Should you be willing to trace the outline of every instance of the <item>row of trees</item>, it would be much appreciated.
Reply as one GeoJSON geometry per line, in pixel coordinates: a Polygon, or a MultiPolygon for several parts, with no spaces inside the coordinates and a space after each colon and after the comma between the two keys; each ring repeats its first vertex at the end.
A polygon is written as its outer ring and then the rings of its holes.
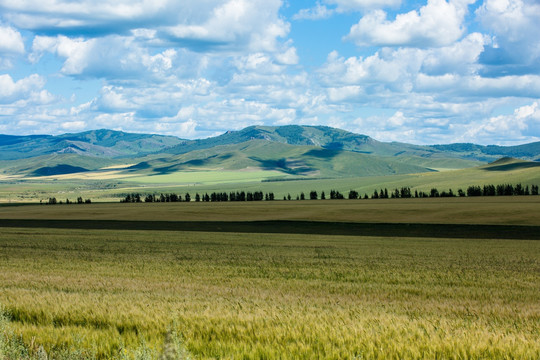
{"type": "MultiPolygon", "coordinates": [[[[386,188],[374,191],[370,196],[367,194],[362,195],[355,190],[350,190],[347,196],[348,199],[371,199],[406,198],[462,197],[488,196],[539,195],[539,188],[536,184],[531,186],[519,184],[515,185],[509,184],[502,184],[500,185],[470,186],[465,190],[459,188],[456,193],[451,189],[440,191],[436,188],[432,188],[429,192],[420,191],[416,190],[412,191],[410,187],[406,187],[396,188],[390,191],[386,188]]],[[[157,202],[216,202],[239,201],[271,201],[275,199],[274,192],[265,193],[258,191],[252,192],[238,191],[236,192],[215,192],[202,194],[196,193],[193,199],[189,192],[183,196],[175,193],[157,195],[153,194],[142,195],[139,193],[132,193],[128,194],[119,202],[126,203],[157,202]]],[[[307,199],[315,200],[319,199],[323,200],[328,199],[346,199],[345,195],[336,190],[331,190],[327,195],[323,190],[320,194],[313,190],[308,193],[308,197],[303,191],[294,197],[289,194],[283,197],[283,200],[303,200],[307,199]]]]}
{"type": "MultiPolygon", "coordinates": [[[[91,199],[83,199],[82,197],[78,197],[76,201],[69,200],[69,198],[65,199],[65,204],[76,204],[74,203],[81,204],[89,204],[91,203],[91,199]]],[[[48,205],[63,204],[62,200],[57,200],[56,197],[52,197],[47,200],[48,201],[43,202],[43,200],[40,201],[41,204],[45,203],[46,204],[48,205]]]]}
{"type": "Polygon", "coordinates": [[[161,195],[149,194],[144,196],[138,193],[127,194],[120,202],[125,203],[140,203],[144,201],[148,203],[157,202],[190,202],[193,200],[196,202],[216,202],[239,201],[263,201],[261,200],[271,201],[275,199],[273,191],[269,193],[264,193],[261,191],[251,192],[240,191],[236,192],[232,192],[228,193],[224,192],[213,192],[209,195],[208,193],[202,194],[196,193],[194,199],[188,192],[183,196],[172,193],[170,194],[159,194],[161,195]]]}

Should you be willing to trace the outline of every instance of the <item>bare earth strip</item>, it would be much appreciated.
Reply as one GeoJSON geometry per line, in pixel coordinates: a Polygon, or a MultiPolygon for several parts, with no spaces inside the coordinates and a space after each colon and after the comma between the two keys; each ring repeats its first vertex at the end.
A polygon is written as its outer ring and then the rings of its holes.
{"type": "Polygon", "coordinates": [[[309,221],[258,221],[248,222],[224,221],[220,222],[204,221],[136,221],[110,220],[36,220],[14,219],[0,219],[0,227],[41,228],[107,230],[150,230],[212,232],[224,233],[281,234],[306,234],[359,236],[412,237],[442,238],[497,239],[517,239],[540,240],[540,226],[500,225],[480,225],[424,224],[380,223],[315,222],[309,221]]]}

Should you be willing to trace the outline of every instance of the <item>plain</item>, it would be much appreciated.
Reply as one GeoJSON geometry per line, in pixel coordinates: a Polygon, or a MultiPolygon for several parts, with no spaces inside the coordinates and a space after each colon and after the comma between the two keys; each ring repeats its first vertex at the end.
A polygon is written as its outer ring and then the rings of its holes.
{"type": "MultiPolygon", "coordinates": [[[[540,357],[538,338],[540,331],[540,241],[501,239],[413,238],[396,234],[390,237],[167,231],[3,228],[0,237],[0,301],[12,318],[8,325],[12,334],[21,334],[26,348],[36,357],[41,348],[56,359],[67,353],[87,357],[124,359],[157,358],[171,330],[179,336],[184,354],[193,358],[300,359],[409,359],[430,358],[453,359],[536,359],[540,357]]],[[[88,220],[99,223],[105,219],[168,220],[213,219],[223,221],[245,221],[295,217],[300,220],[319,214],[319,221],[387,222],[446,224],[457,228],[466,224],[519,224],[536,228],[540,199],[532,197],[316,201],[244,203],[119,204],[6,206],[0,208],[0,218],[88,220]]]]}

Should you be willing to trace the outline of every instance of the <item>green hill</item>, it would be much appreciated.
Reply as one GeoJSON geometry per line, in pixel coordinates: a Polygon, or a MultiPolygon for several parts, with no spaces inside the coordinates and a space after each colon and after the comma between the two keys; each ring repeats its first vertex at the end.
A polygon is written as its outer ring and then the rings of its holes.
{"type": "Polygon", "coordinates": [[[159,174],[163,175],[183,171],[239,170],[248,168],[282,172],[285,175],[292,175],[308,177],[345,177],[413,173],[431,171],[424,167],[400,162],[392,158],[382,157],[342,150],[321,148],[316,146],[301,146],[286,144],[265,140],[250,140],[239,144],[221,145],[206,149],[193,151],[183,154],[146,161],[140,163],[131,167],[127,171],[142,172],[153,175],[159,174]]]}
{"type": "Polygon", "coordinates": [[[75,154],[107,158],[114,158],[140,156],[161,151],[166,148],[176,145],[185,141],[176,137],[168,136],[144,134],[137,134],[108,130],[95,130],[74,134],[66,134],[55,136],[46,135],[32,136],[18,136],[0,135],[0,160],[8,160],[23,159],[52,154],[75,154]]]}
{"type": "MultiPolygon", "coordinates": [[[[97,170],[105,166],[135,164],[122,172],[130,176],[167,175],[189,171],[241,171],[253,169],[273,172],[279,176],[309,178],[343,178],[405,174],[426,173],[475,167],[508,156],[518,157],[522,160],[534,160],[540,158],[540,142],[509,147],[459,144],[423,146],[396,142],[387,143],[378,141],[367,136],[325,126],[308,126],[290,125],[277,127],[265,126],[251,126],[238,131],[229,131],[219,136],[196,140],[184,140],[176,137],[146,134],[138,134],[107,130],[97,130],[55,136],[43,135],[21,136],[0,135],[0,173],[7,175],[28,176],[58,175],[97,170]]],[[[536,163],[512,164],[498,164],[490,168],[492,172],[523,167],[535,167],[536,163]]]]}
{"type": "Polygon", "coordinates": [[[77,154],[64,153],[60,154],[55,154],[39,156],[27,159],[9,160],[0,161],[0,174],[12,175],[39,176],[58,175],[62,174],[80,172],[75,170],[80,169],[80,171],[88,171],[97,170],[104,167],[119,164],[119,160],[113,160],[104,158],[84,156],[77,154]]]}

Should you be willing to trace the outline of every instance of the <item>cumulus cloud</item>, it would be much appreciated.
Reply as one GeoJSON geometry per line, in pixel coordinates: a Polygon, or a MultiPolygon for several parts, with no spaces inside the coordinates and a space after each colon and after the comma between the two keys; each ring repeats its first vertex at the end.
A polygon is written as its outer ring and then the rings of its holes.
{"type": "Polygon", "coordinates": [[[24,53],[24,45],[22,37],[20,33],[16,30],[11,27],[7,26],[0,26],[0,54],[20,54],[24,53]]]}
{"type": "Polygon", "coordinates": [[[318,1],[314,8],[301,9],[298,13],[293,16],[293,20],[314,20],[325,19],[331,17],[335,10],[330,9],[323,5],[318,1]]]}
{"type": "Polygon", "coordinates": [[[414,10],[404,14],[398,14],[394,20],[389,20],[386,12],[379,10],[368,13],[356,24],[352,26],[350,32],[345,39],[355,42],[358,46],[407,46],[422,47],[443,46],[451,44],[460,38],[464,32],[463,20],[467,10],[463,3],[458,1],[428,0],[428,4],[422,7],[418,11],[414,10]]]}
{"type": "Polygon", "coordinates": [[[295,14],[292,18],[294,20],[320,20],[329,18],[335,14],[358,11],[362,12],[371,10],[387,8],[397,8],[401,4],[401,0],[324,0],[325,4],[322,4],[318,1],[314,7],[302,9],[295,14]]]}
{"type": "Polygon", "coordinates": [[[159,0],[152,1],[144,0],[107,0],[100,2],[98,7],[94,1],[88,0],[77,1],[61,0],[0,0],[0,7],[6,19],[20,28],[47,34],[64,34],[92,36],[100,36],[106,34],[127,32],[134,24],[150,24],[157,21],[155,17],[161,17],[164,22],[170,21],[171,14],[166,11],[173,5],[175,1],[159,0]]]}
{"type": "Polygon", "coordinates": [[[283,21],[277,14],[281,5],[281,0],[258,1],[240,0],[229,0],[213,8],[209,13],[208,18],[201,22],[183,21],[174,26],[167,27],[165,31],[173,40],[185,46],[193,45],[192,48],[198,50],[206,50],[210,48],[235,49],[239,47],[247,48],[253,51],[274,51],[277,46],[276,38],[285,37],[289,31],[289,24],[283,21]]]}
{"type": "Polygon", "coordinates": [[[519,143],[536,141],[540,141],[540,112],[539,101],[516,108],[512,114],[495,116],[487,118],[480,122],[475,122],[459,127],[462,132],[462,138],[467,139],[473,139],[480,143],[489,144],[496,143],[504,145],[511,145],[519,143]]]}
{"type": "Polygon", "coordinates": [[[113,36],[92,39],[72,38],[61,35],[56,37],[36,36],[33,41],[32,52],[29,57],[32,62],[38,62],[44,53],[52,53],[65,60],[61,70],[62,74],[80,77],[105,77],[109,79],[149,79],[164,76],[171,70],[178,54],[175,49],[168,49],[156,54],[149,53],[150,49],[135,41],[131,37],[113,36]]]}
{"type": "Polygon", "coordinates": [[[491,39],[487,36],[476,32],[470,34],[460,41],[445,47],[437,48],[426,51],[426,57],[423,62],[421,72],[432,75],[439,75],[451,73],[466,74],[476,74],[482,67],[478,64],[478,60],[487,45],[491,44],[491,39]]]}
{"type": "Polygon", "coordinates": [[[533,73],[538,73],[540,69],[540,39],[537,35],[540,31],[540,4],[534,0],[517,0],[513,1],[503,0],[485,0],[481,7],[476,11],[476,15],[482,25],[489,31],[495,35],[493,46],[486,48],[479,61],[486,66],[484,73],[488,76],[494,76],[533,73]]]}
{"type": "Polygon", "coordinates": [[[95,38],[113,34],[125,36],[134,35],[157,44],[173,41],[180,46],[199,51],[214,49],[238,50],[243,49],[274,51],[277,47],[277,39],[286,36],[289,31],[289,25],[279,17],[278,12],[282,4],[282,0],[208,0],[197,2],[166,0],[153,1],[145,0],[108,0],[101,2],[97,7],[94,1],[86,0],[76,2],[65,0],[49,0],[45,1],[29,0],[16,1],[0,0],[0,8],[4,13],[3,17],[20,28],[34,31],[38,34],[54,37],[58,35],[73,37],[95,38]]]}
{"type": "Polygon", "coordinates": [[[329,86],[344,84],[351,85],[356,84],[362,86],[376,86],[377,90],[383,87],[392,88],[396,91],[410,88],[412,77],[417,74],[422,64],[423,54],[421,50],[413,49],[399,49],[394,51],[391,50],[379,52],[365,58],[359,57],[350,57],[348,58],[340,57],[337,52],[333,52],[329,55],[326,63],[319,71],[322,81],[329,86]]]}
{"type": "Polygon", "coordinates": [[[14,81],[10,75],[6,74],[0,76],[0,103],[5,104],[11,103],[22,98],[28,98],[32,96],[36,97],[36,94],[40,93],[45,83],[44,79],[40,76],[35,74],[17,81],[14,81]]]}

